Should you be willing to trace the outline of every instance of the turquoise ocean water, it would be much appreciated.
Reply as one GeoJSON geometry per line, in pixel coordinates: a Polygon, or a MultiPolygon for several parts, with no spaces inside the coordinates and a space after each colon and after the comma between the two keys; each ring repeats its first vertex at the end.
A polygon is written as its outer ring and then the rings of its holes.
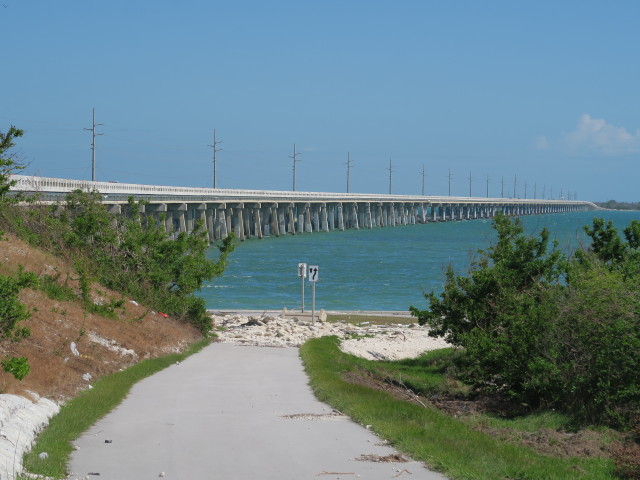
{"type": "MultiPolygon", "coordinates": [[[[331,310],[406,310],[412,305],[421,308],[427,306],[422,292],[432,290],[441,291],[444,279],[443,269],[451,263],[461,274],[468,268],[471,258],[478,249],[486,248],[495,237],[490,220],[483,219],[386,228],[326,232],[247,241],[240,243],[230,257],[224,275],[205,285],[199,294],[204,298],[208,309],[266,309],[299,308],[301,303],[301,282],[297,274],[298,262],[319,266],[319,280],[316,287],[316,308],[331,310]]],[[[522,217],[526,233],[534,234],[546,226],[564,249],[574,249],[587,242],[581,226],[591,223],[594,215],[613,221],[621,232],[632,219],[640,220],[640,212],[583,212],[522,217]]],[[[305,306],[311,307],[311,285],[305,281],[305,306]]],[[[211,258],[217,257],[217,250],[210,249],[211,258]]]]}

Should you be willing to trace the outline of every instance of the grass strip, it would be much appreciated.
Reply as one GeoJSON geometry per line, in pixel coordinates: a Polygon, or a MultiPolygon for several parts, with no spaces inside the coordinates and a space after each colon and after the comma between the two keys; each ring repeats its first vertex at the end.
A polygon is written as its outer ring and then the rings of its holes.
{"type": "Polygon", "coordinates": [[[541,455],[526,447],[506,443],[471,429],[463,423],[432,408],[426,408],[397,399],[385,392],[347,382],[342,379],[343,372],[354,371],[362,360],[339,351],[337,337],[325,337],[310,340],[301,347],[300,351],[312,388],[319,399],[348,415],[360,424],[372,425],[372,430],[392,444],[401,451],[456,480],[492,480],[501,479],[518,480],[567,479],[600,480],[617,478],[613,473],[613,464],[610,460],[601,458],[587,459],[571,458],[565,459],[541,455]]]}
{"type": "Polygon", "coordinates": [[[204,339],[190,345],[184,352],[151,359],[146,359],[127,369],[101,378],[94,383],[92,389],[86,390],[63,406],[58,414],[53,417],[46,428],[38,437],[31,450],[24,456],[23,463],[26,471],[55,478],[61,478],[65,476],[70,455],[72,451],[72,442],[96,422],[120,404],[135,383],[164,369],[199,351],[210,343],[210,339],[204,339]],[[44,459],[39,458],[40,452],[46,452],[48,457],[44,459]]]}

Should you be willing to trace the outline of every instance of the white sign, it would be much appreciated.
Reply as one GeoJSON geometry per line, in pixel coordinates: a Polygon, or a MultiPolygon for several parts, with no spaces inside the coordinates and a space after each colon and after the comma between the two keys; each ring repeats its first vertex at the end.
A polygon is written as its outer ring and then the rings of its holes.
{"type": "Polygon", "coordinates": [[[298,276],[304,278],[306,278],[307,274],[307,264],[305,263],[298,263],[298,276]]]}
{"type": "Polygon", "coordinates": [[[319,267],[317,266],[309,266],[308,270],[309,272],[309,281],[312,282],[316,282],[318,281],[319,273],[318,275],[319,267]]]}

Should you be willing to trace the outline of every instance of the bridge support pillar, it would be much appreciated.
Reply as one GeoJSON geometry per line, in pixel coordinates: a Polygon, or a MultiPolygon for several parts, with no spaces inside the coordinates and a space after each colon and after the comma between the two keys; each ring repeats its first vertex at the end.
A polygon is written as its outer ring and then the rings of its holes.
{"type": "Polygon", "coordinates": [[[352,204],[350,208],[351,213],[350,218],[350,224],[351,228],[353,228],[357,230],[359,229],[358,214],[357,204],[352,204]]]}
{"type": "Polygon", "coordinates": [[[244,204],[238,204],[233,207],[232,211],[233,225],[233,230],[236,237],[241,241],[245,241],[244,218],[243,214],[244,208],[244,204]]]}
{"type": "Polygon", "coordinates": [[[177,231],[179,233],[186,232],[186,228],[185,213],[187,209],[186,204],[175,204],[168,207],[166,220],[167,224],[167,230],[170,235],[177,231]]]}
{"type": "Polygon", "coordinates": [[[223,203],[216,208],[215,217],[215,223],[214,234],[215,240],[219,240],[228,237],[228,232],[227,225],[225,217],[225,211],[226,207],[223,203]]]}
{"type": "Polygon", "coordinates": [[[321,230],[327,232],[329,231],[328,217],[327,206],[326,204],[322,204],[320,207],[321,225],[321,230]]]}
{"type": "Polygon", "coordinates": [[[253,206],[252,210],[253,224],[253,235],[261,239],[263,238],[262,223],[261,212],[261,208],[260,204],[258,204],[253,206]]]}
{"type": "Polygon", "coordinates": [[[314,232],[313,231],[311,220],[311,209],[309,204],[304,205],[304,232],[310,233],[314,232]]]}
{"type": "Polygon", "coordinates": [[[333,231],[335,228],[335,219],[336,207],[335,205],[331,205],[327,207],[328,209],[328,223],[329,231],[333,231]]]}
{"type": "Polygon", "coordinates": [[[286,233],[295,235],[295,221],[294,204],[291,203],[286,205],[287,219],[288,217],[287,228],[286,233]]]}
{"type": "Polygon", "coordinates": [[[304,205],[298,205],[297,208],[297,218],[298,216],[297,225],[297,233],[301,233],[300,234],[304,233],[304,205]]]}
{"type": "Polygon", "coordinates": [[[215,240],[214,233],[214,217],[215,211],[211,207],[211,205],[204,205],[207,207],[204,212],[204,223],[205,221],[204,227],[207,233],[208,242],[212,244],[215,240]]]}
{"type": "Polygon", "coordinates": [[[342,231],[344,231],[345,227],[344,223],[343,206],[342,204],[338,204],[336,208],[337,210],[337,215],[338,229],[342,231]]]}
{"type": "Polygon", "coordinates": [[[279,234],[283,234],[282,235],[286,234],[286,225],[285,210],[283,206],[282,205],[278,205],[275,209],[277,213],[277,221],[279,234]]]}

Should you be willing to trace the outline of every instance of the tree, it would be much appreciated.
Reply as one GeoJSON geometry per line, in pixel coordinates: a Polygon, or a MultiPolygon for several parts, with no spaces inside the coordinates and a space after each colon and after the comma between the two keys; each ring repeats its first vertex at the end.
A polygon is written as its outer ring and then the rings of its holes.
{"type": "MultiPolygon", "coordinates": [[[[20,302],[17,296],[20,289],[33,285],[34,279],[32,275],[24,274],[21,269],[17,279],[0,275],[0,340],[9,341],[18,341],[30,335],[29,328],[21,326],[21,322],[29,318],[30,314],[25,305],[20,302]]],[[[23,135],[23,131],[12,126],[6,133],[0,132],[0,210],[7,201],[7,194],[16,181],[10,180],[10,175],[16,170],[25,168],[16,161],[15,156],[10,150],[14,145],[13,140],[23,135]]],[[[29,372],[29,366],[26,358],[5,356],[0,362],[2,369],[20,380],[29,372]]],[[[0,230],[0,241],[2,241],[2,234],[0,230]]]]}
{"type": "Polygon", "coordinates": [[[451,267],[447,271],[444,290],[439,296],[432,292],[425,295],[430,304],[428,310],[410,309],[422,324],[429,325],[431,336],[443,336],[453,345],[460,348],[463,377],[478,390],[496,392],[533,407],[546,406],[566,410],[577,419],[624,425],[640,414],[640,387],[637,373],[640,367],[640,223],[634,222],[624,231],[626,242],[622,240],[613,224],[597,218],[585,230],[592,239],[591,246],[568,258],[553,244],[549,249],[549,234],[545,229],[536,237],[525,236],[518,218],[514,222],[499,214],[493,221],[498,236],[497,243],[482,251],[465,276],[457,276],[451,267]]]}
{"type": "Polygon", "coordinates": [[[16,159],[14,153],[9,152],[14,145],[13,140],[16,138],[23,136],[23,131],[13,126],[12,125],[6,133],[0,132],[0,201],[4,200],[11,186],[15,185],[15,181],[10,181],[10,176],[13,172],[25,168],[16,159]]]}

